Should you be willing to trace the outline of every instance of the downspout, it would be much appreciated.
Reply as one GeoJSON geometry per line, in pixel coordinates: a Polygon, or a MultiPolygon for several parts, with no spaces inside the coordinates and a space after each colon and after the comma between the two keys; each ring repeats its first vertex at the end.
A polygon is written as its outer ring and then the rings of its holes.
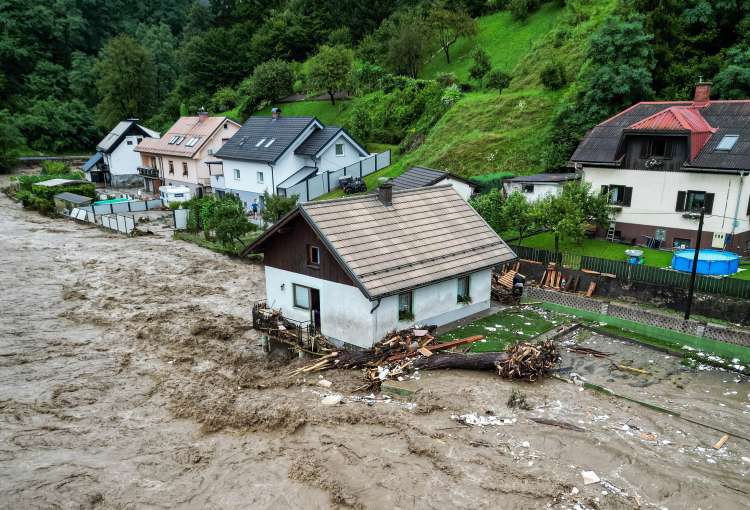
{"type": "Polygon", "coordinates": [[[735,211],[733,219],[732,228],[732,237],[734,238],[735,233],[738,222],[738,219],[740,207],[740,202],[743,189],[743,184],[744,178],[748,173],[740,173],[739,187],[738,191],[736,204],[735,211]]]}
{"type": "MultiPolygon", "coordinates": [[[[377,334],[378,328],[378,316],[376,313],[374,316],[373,330],[372,333],[373,340],[375,337],[376,332],[377,334]]],[[[371,315],[378,309],[381,303],[381,301],[382,297],[377,299],[377,303],[371,310],[371,315]]]]}
{"type": "Polygon", "coordinates": [[[274,177],[274,171],[273,173],[274,168],[272,164],[271,163],[267,163],[271,171],[271,188],[272,192],[271,195],[277,195],[276,191],[274,177]]]}

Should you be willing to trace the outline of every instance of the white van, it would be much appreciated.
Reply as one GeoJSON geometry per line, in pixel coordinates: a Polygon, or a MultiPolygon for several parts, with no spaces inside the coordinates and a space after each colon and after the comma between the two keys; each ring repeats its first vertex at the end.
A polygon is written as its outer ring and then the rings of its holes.
{"type": "Polygon", "coordinates": [[[190,188],[183,186],[162,186],[159,188],[160,196],[165,205],[169,206],[173,202],[181,202],[190,200],[192,196],[190,188]]]}

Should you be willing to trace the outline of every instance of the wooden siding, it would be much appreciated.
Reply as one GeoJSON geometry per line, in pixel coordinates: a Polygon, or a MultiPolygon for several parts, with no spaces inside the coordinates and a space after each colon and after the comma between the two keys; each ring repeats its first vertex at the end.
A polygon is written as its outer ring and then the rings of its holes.
{"type": "Polygon", "coordinates": [[[688,159],[687,136],[643,136],[627,136],[625,143],[625,158],[623,167],[629,169],[634,169],[662,171],[678,171],[688,159]],[[672,156],[669,158],[656,158],[663,160],[664,164],[661,166],[653,168],[648,168],[645,163],[651,158],[642,156],[647,153],[646,146],[654,139],[666,140],[671,142],[672,150],[672,156]]]}
{"type": "Polygon", "coordinates": [[[261,250],[264,254],[264,265],[284,270],[339,283],[354,286],[353,282],[345,271],[308,224],[302,216],[298,216],[273,235],[262,245],[261,250]],[[314,267],[307,264],[307,250],[309,245],[319,246],[320,250],[320,263],[318,267],[314,267]]]}

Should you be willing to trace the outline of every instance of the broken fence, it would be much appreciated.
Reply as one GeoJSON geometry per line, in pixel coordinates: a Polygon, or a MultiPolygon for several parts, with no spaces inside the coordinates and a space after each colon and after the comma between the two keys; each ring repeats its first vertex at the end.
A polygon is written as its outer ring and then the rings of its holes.
{"type": "MultiPolygon", "coordinates": [[[[628,282],[639,282],[668,287],[689,288],[690,274],[669,269],[652,266],[630,264],[625,261],[619,261],[594,257],[567,254],[548,250],[511,245],[511,247],[520,259],[529,260],[546,264],[553,262],[570,269],[592,271],[616,276],[620,280],[628,282]]],[[[750,299],[750,281],[733,278],[721,278],[696,275],[695,289],[697,292],[721,295],[746,299],[750,299]]]]}
{"type": "Polygon", "coordinates": [[[129,235],[134,231],[136,222],[133,217],[117,214],[107,214],[97,215],[86,208],[73,208],[68,216],[73,219],[79,221],[95,224],[114,231],[129,235]]]}

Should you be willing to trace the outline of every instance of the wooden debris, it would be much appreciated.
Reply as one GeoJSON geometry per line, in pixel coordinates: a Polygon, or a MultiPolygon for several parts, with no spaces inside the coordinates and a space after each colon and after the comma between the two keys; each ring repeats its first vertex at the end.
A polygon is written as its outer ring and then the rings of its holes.
{"type": "Polygon", "coordinates": [[[431,351],[425,347],[422,347],[418,349],[418,351],[419,353],[426,357],[429,357],[433,355],[432,351],[431,351]]]}
{"type": "Polygon", "coordinates": [[[536,423],[559,427],[565,429],[571,430],[579,432],[585,432],[586,429],[577,425],[567,422],[560,421],[551,419],[531,417],[530,416],[530,420],[536,423]]]}
{"type": "Polygon", "coordinates": [[[729,435],[725,433],[713,447],[715,449],[721,449],[728,440],[729,439],[729,435]]]}
{"type": "Polygon", "coordinates": [[[577,346],[570,346],[566,348],[570,352],[586,355],[591,355],[595,357],[599,357],[601,358],[610,356],[612,354],[606,352],[600,351],[590,348],[583,347],[577,346]]]}
{"type": "Polygon", "coordinates": [[[508,358],[498,364],[498,372],[500,376],[510,379],[522,379],[533,381],[552,370],[558,362],[560,358],[559,352],[555,344],[550,340],[545,340],[536,344],[523,342],[510,346],[506,351],[508,358]]]}
{"type": "Polygon", "coordinates": [[[631,366],[614,363],[613,362],[612,367],[621,371],[626,371],[637,374],[642,375],[653,375],[648,371],[643,369],[639,369],[631,366]]]}
{"type": "Polygon", "coordinates": [[[589,286],[586,292],[586,297],[592,297],[593,294],[596,288],[596,283],[594,282],[590,282],[589,286]]]}

